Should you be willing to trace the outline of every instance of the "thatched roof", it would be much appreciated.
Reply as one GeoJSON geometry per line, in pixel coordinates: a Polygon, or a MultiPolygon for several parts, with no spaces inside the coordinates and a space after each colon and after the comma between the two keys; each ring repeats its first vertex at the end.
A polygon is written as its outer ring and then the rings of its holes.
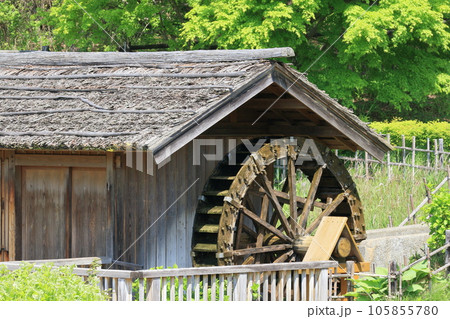
{"type": "MultiPolygon", "coordinates": [[[[221,51],[191,52],[187,55],[181,52],[151,53],[55,53],[47,52],[25,53],[0,53],[0,148],[29,149],[124,149],[128,143],[158,151],[176,137],[225,104],[235,95],[244,93],[250,84],[277,68],[296,76],[295,71],[263,58],[292,55],[292,50],[285,49],[258,51],[221,51]]],[[[321,94],[328,104],[346,117],[362,131],[368,131],[373,140],[381,140],[353,115],[322,92],[311,86],[321,94]]]]}

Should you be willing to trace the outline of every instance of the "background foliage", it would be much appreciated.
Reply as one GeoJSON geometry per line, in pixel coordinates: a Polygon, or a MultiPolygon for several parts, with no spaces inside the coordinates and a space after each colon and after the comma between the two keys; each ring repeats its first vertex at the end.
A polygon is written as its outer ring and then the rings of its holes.
{"type": "Polygon", "coordinates": [[[448,120],[450,116],[450,75],[449,52],[450,34],[448,26],[450,6],[446,0],[424,0],[420,1],[400,0],[359,1],[329,0],[169,0],[2,0],[0,4],[0,49],[34,50],[49,44],[52,50],[94,51],[117,50],[125,44],[167,46],[169,50],[182,49],[208,49],[215,48],[232,49],[289,46],[294,48],[297,57],[292,61],[295,67],[302,72],[307,72],[310,80],[345,105],[354,109],[358,115],[368,120],[383,120],[398,117],[428,121],[437,119],[448,120]]]}
{"type": "Polygon", "coordinates": [[[13,271],[8,271],[5,266],[0,266],[0,301],[100,301],[108,299],[106,294],[102,293],[98,286],[98,278],[94,276],[89,277],[89,281],[85,282],[82,277],[73,274],[73,267],[67,267],[53,268],[53,264],[47,264],[37,268],[33,272],[33,264],[28,264],[24,263],[20,269],[13,271]]]}
{"type": "MultiPolygon", "coordinates": [[[[402,140],[402,135],[404,135],[406,145],[411,145],[413,136],[416,136],[416,148],[426,148],[427,138],[431,140],[431,144],[433,139],[444,139],[444,149],[448,150],[450,147],[450,122],[444,122],[434,121],[426,123],[415,120],[403,121],[395,119],[390,122],[373,122],[368,125],[376,131],[383,134],[390,134],[391,144],[398,146],[401,146],[402,140]]],[[[429,145],[432,149],[433,144],[429,145]]]]}

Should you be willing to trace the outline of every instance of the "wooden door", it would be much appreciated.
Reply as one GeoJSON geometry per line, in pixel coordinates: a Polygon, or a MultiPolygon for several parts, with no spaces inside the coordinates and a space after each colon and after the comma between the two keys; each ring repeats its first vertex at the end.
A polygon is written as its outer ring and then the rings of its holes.
{"type": "Polygon", "coordinates": [[[71,198],[71,215],[72,219],[71,252],[71,257],[82,257],[103,256],[107,255],[108,240],[110,237],[108,233],[108,221],[107,204],[106,173],[106,169],[82,168],[72,168],[71,198]]]}
{"type": "Polygon", "coordinates": [[[41,259],[50,259],[63,258],[67,257],[66,221],[69,204],[68,199],[69,168],[42,168],[24,167],[22,171],[22,190],[21,194],[22,202],[22,259],[26,260],[41,259]]]}

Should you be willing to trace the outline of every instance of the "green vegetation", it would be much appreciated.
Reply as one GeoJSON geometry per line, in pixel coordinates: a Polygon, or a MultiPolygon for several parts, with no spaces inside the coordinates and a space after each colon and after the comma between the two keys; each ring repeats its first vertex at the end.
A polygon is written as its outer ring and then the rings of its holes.
{"type": "Polygon", "coordinates": [[[411,209],[409,195],[413,195],[414,205],[415,207],[427,196],[422,178],[426,178],[429,184],[436,186],[441,182],[446,175],[445,171],[432,171],[416,170],[414,177],[412,179],[412,173],[410,168],[402,168],[392,167],[392,173],[391,180],[388,179],[387,170],[385,167],[379,167],[372,170],[370,179],[364,178],[364,167],[360,166],[351,166],[349,170],[355,181],[364,209],[364,216],[367,229],[371,229],[384,228],[389,226],[389,215],[392,219],[393,226],[398,226],[407,216],[411,209]]]}
{"type": "Polygon", "coordinates": [[[359,114],[370,118],[374,115],[391,116],[392,109],[401,112],[427,108],[438,95],[449,95],[449,75],[448,52],[450,33],[445,22],[450,12],[450,7],[445,0],[412,2],[408,0],[380,1],[371,7],[368,1],[343,1],[295,0],[287,3],[274,0],[264,1],[240,0],[190,0],[192,9],[187,15],[188,20],[184,25],[182,33],[192,48],[204,48],[208,46],[216,46],[220,48],[259,48],[279,46],[292,46],[296,53],[295,66],[302,72],[307,72],[310,80],[346,106],[355,108],[359,114]],[[346,31],[341,40],[336,40],[346,31]]]}
{"type": "MultiPolygon", "coordinates": [[[[402,273],[402,296],[393,296],[389,299],[388,292],[388,279],[381,277],[364,277],[357,279],[351,279],[354,283],[355,287],[354,291],[345,295],[353,297],[358,301],[375,301],[399,299],[406,300],[447,300],[450,295],[448,288],[450,284],[450,280],[438,275],[431,276],[432,286],[431,292],[428,285],[431,272],[426,262],[422,262],[415,265],[411,268],[402,273]]],[[[388,269],[380,267],[376,269],[376,274],[388,276],[388,269]]]]}
{"type": "Polygon", "coordinates": [[[449,118],[450,68],[448,61],[450,34],[447,23],[450,11],[447,0],[427,0],[416,2],[405,0],[382,0],[375,3],[364,0],[354,1],[332,0],[296,0],[285,2],[274,0],[176,0],[170,1],[130,0],[126,1],[108,0],[91,1],[87,0],[5,0],[0,3],[0,49],[34,50],[48,44],[52,50],[87,51],[117,50],[125,44],[140,45],[154,45],[158,48],[179,49],[234,49],[288,46],[295,48],[296,57],[292,62],[299,71],[307,72],[310,80],[345,105],[355,109],[357,114],[366,119],[391,119],[396,116],[408,119],[420,119],[426,121],[449,118]]]}
{"type": "Polygon", "coordinates": [[[73,270],[74,266],[70,267],[66,266],[65,267],[53,268],[53,264],[47,264],[33,269],[33,265],[28,263],[24,263],[20,269],[13,271],[8,271],[5,266],[0,266],[0,301],[98,301],[107,300],[107,295],[101,292],[98,286],[98,278],[91,275],[86,283],[83,278],[73,274],[73,270]]]}
{"type": "Polygon", "coordinates": [[[437,193],[433,198],[432,203],[424,207],[422,217],[421,219],[429,224],[431,236],[428,241],[430,249],[434,250],[444,245],[445,243],[445,231],[450,228],[450,192],[445,190],[437,193]]]}
{"type": "MultiPolygon", "coordinates": [[[[416,136],[416,147],[419,148],[426,149],[427,137],[433,143],[432,139],[444,139],[444,149],[450,149],[450,122],[441,121],[434,121],[426,123],[415,120],[403,121],[395,118],[392,122],[373,122],[369,124],[370,127],[379,133],[384,134],[390,134],[391,142],[392,145],[401,146],[402,141],[401,136],[405,135],[405,142],[407,146],[411,146],[413,136],[416,136]]],[[[433,144],[431,144],[431,148],[433,148],[433,144]]],[[[448,110],[450,113],[450,106],[448,110]]]]}

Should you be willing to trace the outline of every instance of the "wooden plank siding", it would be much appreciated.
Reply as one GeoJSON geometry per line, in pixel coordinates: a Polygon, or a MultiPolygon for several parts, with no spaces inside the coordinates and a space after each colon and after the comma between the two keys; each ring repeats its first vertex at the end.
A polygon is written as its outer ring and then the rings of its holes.
{"type": "MultiPolygon", "coordinates": [[[[113,192],[115,196],[115,217],[117,221],[117,228],[116,237],[123,240],[116,240],[115,258],[121,257],[120,260],[144,265],[145,268],[162,266],[171,268],[175,263],[180,267],[190,267],[192,263],[190,254],[193,223],[198,199],[207,180],[218,163],[214,161],[207,161],[202,155],[200,165],[193,165],[193,143],[190,143],[172,155],[169,162],[159,168],[155,167],[153,176],[146,173],[146,164],[142,172],[136,169],[138,153],[134,153],[131,167],[125,166],[126,158],[125,154],[121,154],[121,162],[125,164],[120,168],[115,170],[115,188],[113,192]]],[[[215,152],[215,147],[208,146],[201,148],[202,153],[207,154],[215,152]]],[[[143,162],[147,163],[147,154],[143,153],[143,162]]]]}
{"type": "MultiPolygon", "coordinates": [[[[134,152],[131,167],[126,166],[126,152],[111,152],[103,155],[95,152],[92,169],[86,163],[89,159],[89,154],[64,155],[59,151],[55,157],[49,152],[35,155],[39,166],[16,166],[16,195],[19,200],[17,206],[22,224],[19,239],[18,259],[69,258],[95,256],[106,256],[123,261],[143,265],[146,269],[159,266],[170,267],[176,264],[180,267],[191,267],[191,240],[194,218],[198,200],[209,177],[217,165],[217,161],[209,161],[202,155],[216,153],[215,146],[201,146],[200,165],[193,165],[193,143],[191,142],[172,155],[170,161],[161,167],[155,166],[153,175],[147,174],[148,162],[147,153],[143,152],[141,160],[134,152]],[[60,163],[81,164],[76,167],[61,167],[60,163]],[[42,167],[42,156],[47,156],[48,163],[42,167]],[[52,164],[53,159],[60,159],[65,158],[52,164]],[[99,158],[103,158],[104,163],[99,162],[99,158]]],[[[2,151],[2,160],[1,179],[5,181],[5,171],[9,173],[9,162],[5,156],[6,152],[2,151]]],[[[20,154],[22,164],[33,164],[33,153],[20,154]]],[[[2,186],[2,197],[7,197],[8,187],[2,186]]],[[[224,155],[228,152],[228,141],[224,140],[224,155]]],[[[5,242],[3,229],[1,245],[5,242]]],[[[9,156],[13,157],[14,153],[10,151],[9,156]]]]}

